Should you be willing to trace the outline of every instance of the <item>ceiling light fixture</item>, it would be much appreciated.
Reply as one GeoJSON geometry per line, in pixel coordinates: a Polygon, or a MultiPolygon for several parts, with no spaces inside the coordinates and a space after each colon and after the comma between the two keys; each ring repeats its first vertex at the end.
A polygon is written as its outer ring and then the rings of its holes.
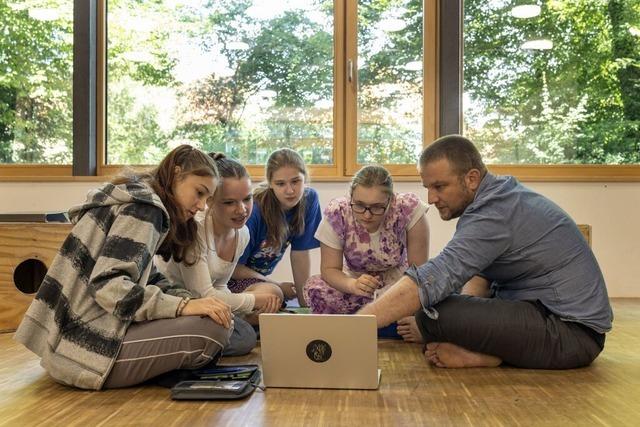
{"type": "Polygon", "coordinates": [[[249,49],[249,45],[247,43],[240,41],[232,41],[227,44],[227,48],[231,50],[247,50],[249,49]]]}
{"type": "Polygon", "coordinates": [[[539,39],[535,40],[525,41],[521,46],[522,49],[533,50],[549,50],[553,48],[553,42],[548,39],[539,39]]]}
{"type": "Polygon", "coordinates": [[[413,71],[420,71],[423,69],[423,65],[422,61],[413,61],[406,64],[402,67],[406,70],[413,71]]]}
{"type": "Polygon", "coordinates": [[[513,17],[522,19],[531,18],[541,15],[541,7],[537,5],[529,4],[527,5],[522,5],[516,6],[511,10],[511,14],[513,17]]]}
{"type": "Polygon", "coordinates": [[[379,28],[387,32],[395,32],[403,30],[407,25],[407,24],[404,20],[395,18],[387,18],[389,19],[384,19],[379,22],[379,28]]]}
{"type": "Polygon", "coordinates": [[[36,8],[31,8],[28,12],[29,17],[36,20],[43,21],[54,21],[60,18],[60,13],[56,9],[36,8]]]}

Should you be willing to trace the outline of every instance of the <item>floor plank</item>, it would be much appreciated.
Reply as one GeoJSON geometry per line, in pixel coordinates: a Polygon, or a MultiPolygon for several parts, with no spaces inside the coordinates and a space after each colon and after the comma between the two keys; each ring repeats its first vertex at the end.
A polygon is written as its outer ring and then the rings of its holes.
{"type": "MultiPolygon", "coordinates": [[[[248,425],[456,425],[594,425],[598,426],[637,425],[640,415],[640,299],[618,299],[613,301],[615,317],[613,333],[609,334],[604,353],[588,368],[566,371],[542,371],[505,368],[450,370],[427,366],[418,346],[395,341],[380,341],[379,365],[382,370],[381,387],[376,391],[357,391],[281,389],[258,390],[247,400],[231,402],[172,402],[166,389],[150,386],[100,392],[81,391],[59,385],[50,380],[33,355],[10,338],[12,334],[0,334],[0,426],[54,425],[103,426],[132,425],[176,426],[191,425],[241,426],[248,425]]],[[[260,363],[259,348],[247,356],[225,360],[230,363],[260,363]]]]}

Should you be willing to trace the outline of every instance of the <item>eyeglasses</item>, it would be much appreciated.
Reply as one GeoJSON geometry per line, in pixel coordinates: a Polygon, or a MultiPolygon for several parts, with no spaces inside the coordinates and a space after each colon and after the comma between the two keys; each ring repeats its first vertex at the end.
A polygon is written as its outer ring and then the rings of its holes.
{"type": "Polygon", "coordinates": [[[372,206],[366,206],[356,203],[351,203],[350,205],[354,213],[363,214],[368,211],[370,214],[375,216],[384,214],[388,206],[389,202],[387,202],[385,206],[376,205],[372,206]]]}

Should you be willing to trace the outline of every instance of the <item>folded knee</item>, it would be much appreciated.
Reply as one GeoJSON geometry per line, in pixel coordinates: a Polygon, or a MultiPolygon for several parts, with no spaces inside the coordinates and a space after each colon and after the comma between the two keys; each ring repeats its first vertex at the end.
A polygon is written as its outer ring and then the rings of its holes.
{"type": "Polygon", "coordinates": [[[234,330],[231,335],[229,345],[225,349],[223,353],[227,356],[240,356],[249,353],[257,344],[257,334],[251,325],[246,321],[237,317],[234,322],[234,330]]]}
{"type": "Polygon", "coordinates": [[[210,347],[224,347],[228,346],[230,337],[232,330],[228,329],[214,321],[209,317],[189,316],[189,321],[185,326],[183,331],[186,335],[190,335],[195,347],[198,340],[199,342],[198,346],[207,350],[210,347]]]}

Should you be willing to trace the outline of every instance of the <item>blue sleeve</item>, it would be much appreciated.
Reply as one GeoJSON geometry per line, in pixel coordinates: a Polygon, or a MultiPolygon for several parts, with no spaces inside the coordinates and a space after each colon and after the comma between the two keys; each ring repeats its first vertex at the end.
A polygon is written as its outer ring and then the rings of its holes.
{"type": "Polygon", "coordinates": [[[420,297],[422,305],[425,310],[441,301],[451,294],[461,289],[467,281],[487,268],[511,246],[512,235],[503,215],[498,215],[494,212],[483,212],[477,211],[460,218],[456,232],[451,240],[439,255],[420,266],[412,266],[404,273],[418,284],[420,297]]]}
{"type": "Polygon", "coordinates": [[[313,188],[308,188],[306,196],[305,228],[302,234],[293,238],[291,242],[291,249],[299,251],[317,248],[321,245],[314,235],[322,218],[318,194],[313,188]]]}
{"type": "Polygon", "coordinates": [[[256,253],[260,243],[259,232],[262,219],[260,211],[260,207],[256,204],[254,204],[252,212],[249,218],[246,223],[246,225],[249,231],[250,239],[242,255],[238,260],[238,264],[246,265],[248,260],[252,254],[256,253]]]}

